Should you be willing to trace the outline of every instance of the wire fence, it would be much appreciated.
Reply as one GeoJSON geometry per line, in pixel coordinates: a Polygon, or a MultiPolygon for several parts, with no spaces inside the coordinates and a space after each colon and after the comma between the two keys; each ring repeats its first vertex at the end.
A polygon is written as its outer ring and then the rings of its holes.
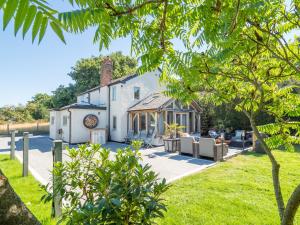
{"type": "Polygon", "coordinates": [[[49,132],[49,122],[41,121],[34,121],[36,122],[24,123],[14,123],[0,124],[0,135],[10,135],[11,131],[17,130],[18,131],[18,135],[22,135],[24,131],[25,132],[28,132],[36,135],[41,134],[48,134],[49,132]]]}

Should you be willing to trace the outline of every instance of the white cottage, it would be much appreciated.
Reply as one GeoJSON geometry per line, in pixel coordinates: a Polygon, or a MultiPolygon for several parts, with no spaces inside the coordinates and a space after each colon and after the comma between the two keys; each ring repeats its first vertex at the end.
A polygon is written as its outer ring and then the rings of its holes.
{"type": "Polygon", "coordinates": [[[106,58],[102,65],[100,73],[100,86],[91,89],[77,96],[77,103],[73,104],[57,109],[50,110],[50,138],[55,139],[59,139],[72,144],[90,142],[88,141],[103,143],[107,140],[119,142],[123,142],[129,132],[138,134],[142,132],[153,135],[153,145],[162,145],[162,136],[165,130],[165,122],[170,123],[176,122],[186,127],[186,132],[192,133],[196,132],[200,132],[200,109],[198,105],[194,103],[189,106],[184,106],[177,101],[162,94],[166,87],[159,83],[160,70],[139,75],[135,74],[112,80],[113,65],[111,59],[106,58]]]}

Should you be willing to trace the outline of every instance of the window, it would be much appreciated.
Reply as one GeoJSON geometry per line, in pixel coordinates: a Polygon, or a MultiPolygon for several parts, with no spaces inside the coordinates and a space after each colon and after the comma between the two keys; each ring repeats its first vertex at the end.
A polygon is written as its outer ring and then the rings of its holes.
{"type": "Polygon", "coordinates": [[[131,117],[133,118],[132,121],[132,128],[134,132],[134,134],[138,134],[138,114],[135,114],[131,117]]]}
{"type": "Polygon", "coordinates": [[[140,98],[140,87],[134,87],[134,100],[139,100],[140,98]]]}
{"type": "Polygon", "coordinates": [[[116,130],[117,128],[117,117],[115,116],[113,116],[113,130],[116,130]]]}
{"type": "Polygon", "coordinates": [[[184,126],[183,131],[186,132],[187,130],[187,114],[182,114],[182,122],[181,120],[182,124],[180,125],[184,126]]]}
{"type": "Polygon", "coordinates": [[[117,92],[116,86],[113,86],[112,89],[112,101],[116,101],[116,90],[117,92]]]}
{"type": "Polygon", "coordinates": [[[68,117],[67,116],[63,116],[63,126],[66,126],[68,123],[68,117]]]}
{"type": "Polygon", "coordinates": [[[147,120],[148,130],[148,136],[152,136],[153,133],[155,129],[156,124],[155,121],[155,117],[154,113],[148,113],[148,117],[147,115],[148,121],[147,120]]]}
{"type": "Polygon", "coordinates": [[[172,124],[173,122],[174,117],[173,116],[173,112],[172,111],[168,111],[167,114],[167,122],[168,124],[172,124]]]}
{"type": "Polygon", "coordinates": [[[54,125],[55,119],[55,117],[53,115],[51,118],[51,125],[54,125]]]}
{"type": "Polygon", "coordinates": [[[176,114],[176,124],[179,125],[181,124],[180,121],[181,123],[180,116],[181,118],[180,114],[176,114]]]}
{"type": "Polygon", "coordinates": [[[141,131],[146,130],[146,114],[145,113],[141,113],[140,116],[140,129],[141,131]]]}

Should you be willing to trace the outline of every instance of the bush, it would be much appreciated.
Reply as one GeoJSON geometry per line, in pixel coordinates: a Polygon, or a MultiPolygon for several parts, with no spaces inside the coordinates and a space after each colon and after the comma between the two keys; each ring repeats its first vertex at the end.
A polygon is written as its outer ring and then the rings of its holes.
{"type": "MultiPolygon", "coordinates": [[[[62,220],[69,224],[152,224],[155,218],[162,217],[166,209],[164,202],[160,195],[168,189],[165,180],[159,182],[157,174],[151,171],[149,164],[144,166],[140,164],[141,159],[139,151],[141,144],[140,142],[134,142],[132,146],[133,150],[129,147],[117,151],[115,158],[111,156],[110,150],[103,148],[99,145],[82,145],[77,149],[68,149],[68,153],[70,158],[69,162],[57,163],[54,168],[53,173],[60,178],[60,182],[54,192],[54,194],[60,193],[66,203],[64,206],[62,220]]],[[[49,200],[52,198],[52,194],[48,194],[45,199],[49,200]]]]}

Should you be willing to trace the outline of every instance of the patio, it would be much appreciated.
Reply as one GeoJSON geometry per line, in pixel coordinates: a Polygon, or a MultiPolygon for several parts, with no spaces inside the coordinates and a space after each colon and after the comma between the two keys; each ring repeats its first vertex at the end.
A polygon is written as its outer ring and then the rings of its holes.
{"type": "MultiPolygon", "coordinates": [[[[142,159],[142,164],[150,164],[153,170],[159,174],[159,178],[165,178],[169,182],[170,182],[200,171],[216,164],[215,162],[205,159],[198,159],[176,153],[165,152],[163,147],[156,147],[149,149],[141,149],[142,159]]],[[[43,184],[47,184],[51,176],[50,171],[52,167],[52,151],[51,153],[52,140],[47,136],[32,136],[30,139],[29,164],[29,168],[34,177],[43,184]]],[[[9,154],[9,144],[10,138],[6,137],[4,138],[0,138],[0,152],[9,154]]],[[[110,148],[113,157],[117,149],[125,147],[129,145],[114,142],[110,142],[102,147],[110,148]]],[[[19,160],[22,161],[22,139],[17,137],[16,144],[16,155],[19,160]]],[[[242,152],[239,150],[230,149],[229,155],[233,156],[242,152]]],[[[66,151],[64,150],[63,160],[67,160],[66,151]]]]}

